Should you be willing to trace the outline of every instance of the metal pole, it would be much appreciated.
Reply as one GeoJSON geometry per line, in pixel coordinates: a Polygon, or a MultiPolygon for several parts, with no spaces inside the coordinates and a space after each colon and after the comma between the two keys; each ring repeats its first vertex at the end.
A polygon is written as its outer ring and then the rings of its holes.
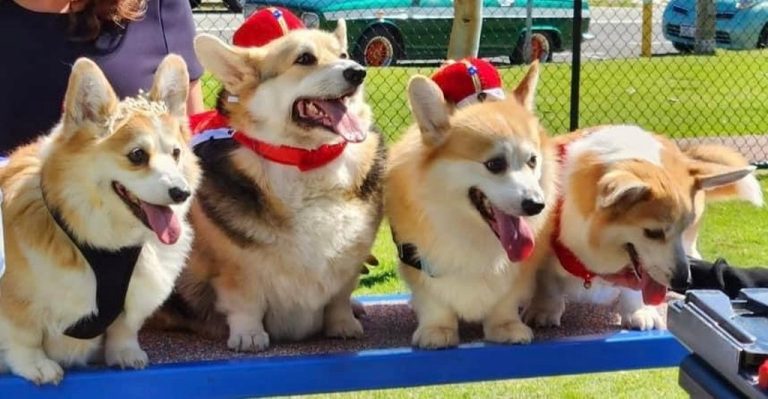
{"type": "Polygon", "coordinates": [[[652,53],[652,18],[653,4],[652,0],[643,0],[642,11],[642,34],[641,55],[644,57],[651,57],[652,53]]]}
{"type": "Polygon", "coordinates": [[[698,54],[715,54],[715,7],[714,0],[696,0],[696,13],[695,40],[694,51],[698,54]]]}
{"type": "Polygon", "coordinates": [[[531,51],[532,53],[532,45],[531,41],[532,33],[532,20],[533,0],[527,0],[526,11],[526,28],[524,48],[524,59],[526,63],[532,62],[531,51]]]}
{"type": "Polygon", "coordinates": [[[580,81],[581,55],[582,15],[582,0],[574,0],[574,12],[572,32],[572,64],[570,104],[570,131],[575,131],[579,125],[580,81]]]}

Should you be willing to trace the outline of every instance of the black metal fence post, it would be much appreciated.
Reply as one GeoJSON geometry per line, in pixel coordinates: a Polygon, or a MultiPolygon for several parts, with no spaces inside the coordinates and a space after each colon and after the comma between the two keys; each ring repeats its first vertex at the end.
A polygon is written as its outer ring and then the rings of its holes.
{"type": "Polygon", "coordinates": [[[572,36],[572,58],[571,81],[570,110],[570,131],[576,130],[579,125],[580,86],[581,55],[582,23],[582,0],[574,0],[574,10],[572,36]]]}

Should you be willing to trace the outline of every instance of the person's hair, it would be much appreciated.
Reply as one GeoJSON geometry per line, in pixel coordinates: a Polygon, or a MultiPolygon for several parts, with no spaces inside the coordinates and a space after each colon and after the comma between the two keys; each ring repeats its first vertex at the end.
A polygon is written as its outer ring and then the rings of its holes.
{"type": "Polygon", "coordinates": [[[80,12],[71,13],[70,33],[72,37],[78,40],[90,41],[98,37],[102,31],[107,26],[112,26],[121,27],[127,22],[138,20],[143,16],[146,10],[147,4],[147,0],[79,0],[87,2],[85,6],[80,12]]]}

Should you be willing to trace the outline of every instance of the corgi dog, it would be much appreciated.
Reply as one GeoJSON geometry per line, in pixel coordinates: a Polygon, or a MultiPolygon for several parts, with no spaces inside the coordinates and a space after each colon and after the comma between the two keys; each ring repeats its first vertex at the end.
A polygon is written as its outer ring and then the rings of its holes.
{"type": "Polygon", "coordinates": [[[371,110],[364,100],[363,85],[367,70],[347,57],[346,24],[341,20],[333,33],[314,29],[296,29],[260,47],[243,48],[229,45],[210,35],[198,35],[194,45],[201,64],[224,84],[216,117],[226,120],[225,126],[204,131],[194,147],[203,167],[203,180],[191,210],[191,220],[196,232],[189,263],[177,283],[176,292],[157,319],[159,326],[172,329],[189,329],[208,336],[226,338],[227,346],[234,351],[263,351],[275,340],[301,340],[320,333],[330,337],[354,338],[363,336],[363,327],[353,314],[351,294],[357,286],[362,266],[369,256],[382,216],[381,183],[386,152],[382,137],[372,130],[371,110]]]}
{"type": "Polygon", "coordinates": [[[50,133],[10,154],[8,165],[0,170],[0,186],[5,197],[2,205],[7,271],[0,284],[0,361],[12,372],[37,384],[58,383],[63,377],[63,367],[104,360],[107,365],[125,368],[142,368],[149,362],[136,337],[145,319],[164,302],[185,262],[194,233],[185,218],[201,174],[195,156],[188,148],[189,130],[186,112],[189,78],[184,60],[175,54],[162,60],[149,93],[119,100],[98,65],[83,57],[73,65],[65,97],[63,116],[50,133]]]}
{"type": "MultiPolygon", "coordinates": [[[[732,183],[704,190],[698,190],[694,199],[694,208],[695,214],[694,219],[690,226],[684,231],[683,238],[685,252],[690,256],[696,258],[702,258],[697,245],[700,225],[707,204],[716,202],[733,201],[739,201],[748,203],[756,207],[764,207],[764,199],[761,186],[754,174],[750,174],[732,183]]],[[[725,145],[711,144],[700,144],[684,149],[684,153],[690,158],[694,160],[734,167],[748,168],[751,164],[741,153],[725,145]]]]}
{"type": "Polygon", "coordinates": [[[543,227],[555,193],[553,155],[550,149],[548,135],[532,112],[534,93],[539,71],[538,63],[533,63],[523,80],[509,97],[503,100],[482,102],[459,108],[451,107],[434,81],[422,76],[414,76],[408,84],[408,99],[416,122],[391,149],[385,180],[385,214],[390,223],[400,256],[399,273],[412,292],[412,305],[418,320],[418,326],[412,338],[413,345],[422,348],[441,348],[455,346],[460,342],[458,321],[482,322],[485,340],[503,343],[526,343],[532,341],[533,331],[521,321],[518,307],[532,294],[535,272],[522,264],[529,261],[538,233],[543,227]]]}
{"type": "Polygon", "coordinates": [[[665,328],[665,324],[656,306],[664,302],[669,287],[685,286],[690,277],[684,235],[697,217],[696,199],[699,193],[709,192],[736,183],[750,174],[755,168],[744,164],[726,164],[697,159],[683,153],[673,141],[635,126],[618,125],[593,127],[555,138],[558,152],[559,176],[559,197],[548,223],[549,239],[543,240],[537,250],[544,254],[539,265],[536,293],[524,315],[526,321],[536,326],[558,326],[567,300],[572,302],[615,303],[623,326],[643,330],[665,328]]]}

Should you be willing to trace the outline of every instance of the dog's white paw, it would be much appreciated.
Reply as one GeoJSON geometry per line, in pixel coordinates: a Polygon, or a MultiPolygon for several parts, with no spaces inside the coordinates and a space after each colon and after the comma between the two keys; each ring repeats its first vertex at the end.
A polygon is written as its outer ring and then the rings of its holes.
{"type": "Polygon", "coordinates": [[[504,323],[491,326],[485,329],[485,338],[487,341],[500,343],[523,344],[530,343],[533,339],[534,334],[531,328],[519,321],[511,321],[504,323]]]}
{"type": "Polygon", "coordinates": [[[350,315],[351,316],[328,321],[325,330],[325,336],[332,338],[362,338],[364,334],[362,324],[357,319],[350,315]]]}
{"type": "Polygon", "coordinates": [[[459,340],[458,329],[454,327],[423,327],[419,326],[415,332],[412,340],[412,344],[417,347],[425,349],[437,349],[441,348],[454,347],[459,344],[459,340]]]}
{"type": "Polygon", "coordinates": [[[522,313],[522,319],[526,324],[538,327],[559,327],[561,324],[561,319],[564,312],[564,306],[560,304],[549,303],[531,305],[522,313]]]}
{"type": "Polygon", "coordinates": [[[45,384],[51,384],[58,385],[63,378],[64,372],[61,366],[57,363],[47,358],[38,358],[31,361],[20,364],[15,364],[11,365],[11,371],[16,374],[38,385],[45,384]]]}
{"type": "Polygon", "coordinates": [[[148,365],[149,361],[148,354],[137,346],[133,347],[110,348],[105,351],[105,360],[108,366],[113,367],[119,367],[122,369],[143,369],[148,365]]]}
{"type": "Polygon", "coordinates": [[[265,350],[269,347],[270,341],[269,335],[263,331],[254,331],[256,332],[236,333],[231,333],[227,343],[229,349],[239,352],[259,352],[265,350]]]}
{"type": "Polygon", "coordinates": [[[656,307],[650,306],[644,306],[630,313],[621,315],[622,319],[622,323],[625,328],[627,328],[644,331],[648,330],[659,329],[659,330],[666,329],[666,324],[664,320],[656,307]]]}

